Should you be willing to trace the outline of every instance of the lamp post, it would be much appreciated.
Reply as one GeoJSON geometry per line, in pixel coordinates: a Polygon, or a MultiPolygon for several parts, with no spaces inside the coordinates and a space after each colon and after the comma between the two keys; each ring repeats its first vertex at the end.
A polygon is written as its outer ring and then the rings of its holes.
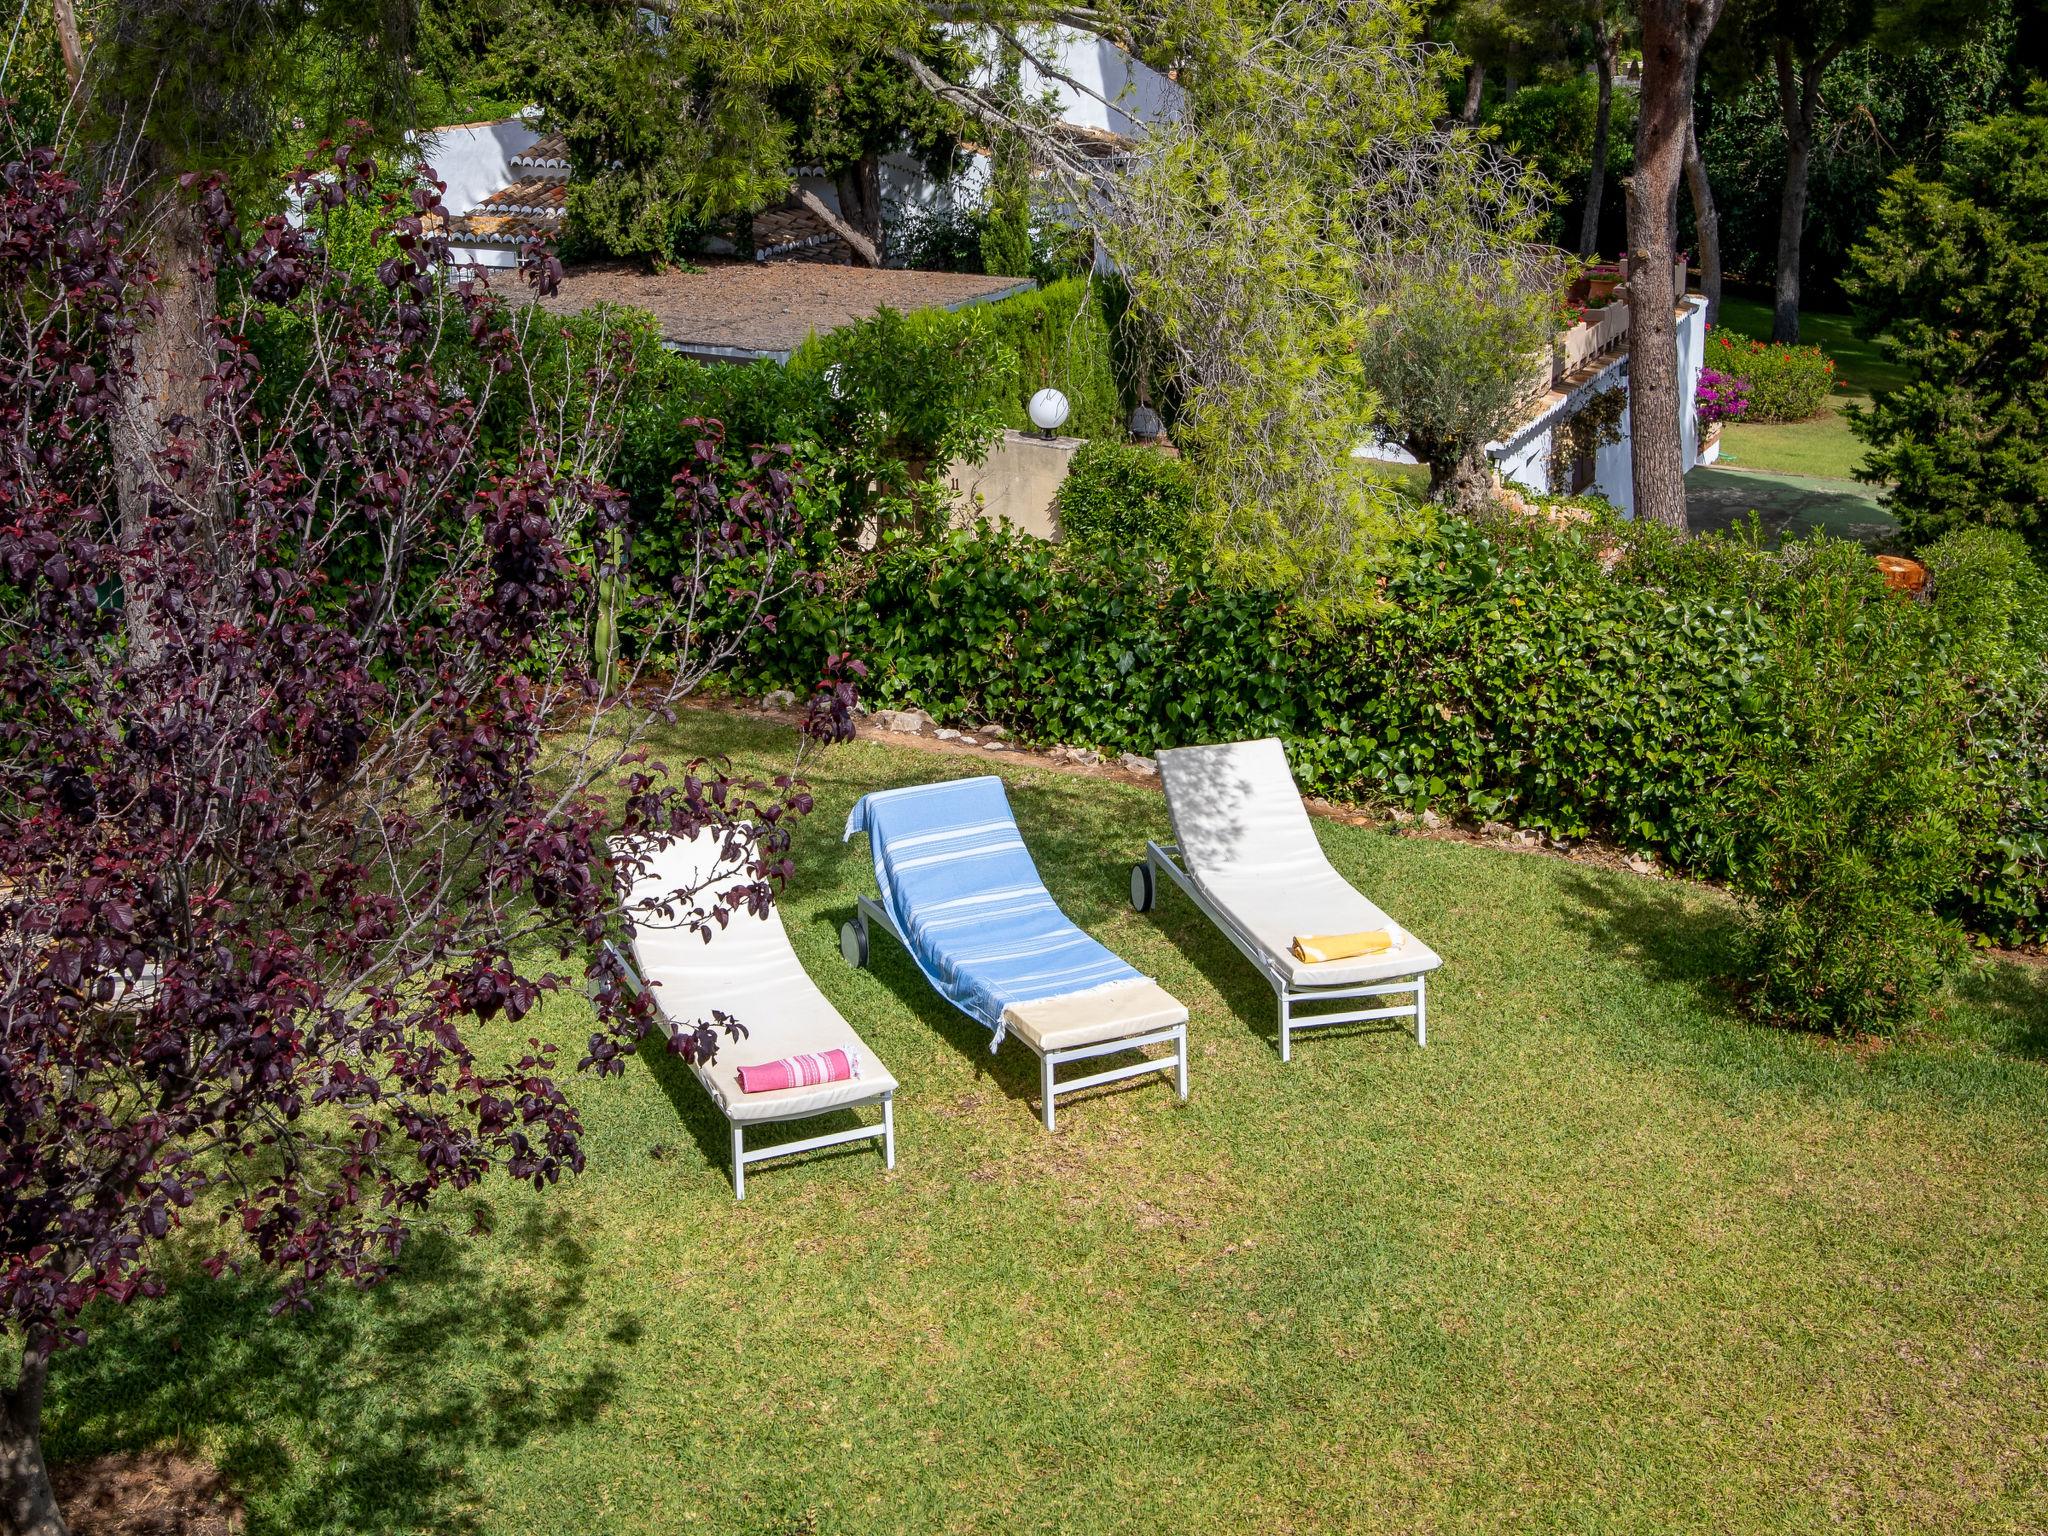
{"type": "Polygon", "coordinates": [[[1031,421],[1045,439],[1050,440],[1056,431],[1068,418],[1070,407],[1066,396],[1056,388],[1047,387],[1035,392],[1028,404],[1028,414],[1031,421]]]}

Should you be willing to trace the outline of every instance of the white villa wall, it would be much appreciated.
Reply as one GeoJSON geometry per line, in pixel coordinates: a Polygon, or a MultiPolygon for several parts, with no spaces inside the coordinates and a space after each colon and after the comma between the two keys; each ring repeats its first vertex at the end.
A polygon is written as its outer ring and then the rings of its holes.
{"type": "MultiPolygon", "coordinates": [[[[1110,131],[1126,138],[1139,138],[1154,123],[1177,120],[1184,109],[1184,94],[1176,83],[1102,39],[1073,27],[1058,25],[1031,30],[1023,35],[1027,48],[1046,62],[1058,75],[1045,75],[1027,58],[1020,70],[1020,86],[1028,99],[1050,99],[1062,121],[1081,127],[1110,131]]],[[[992,77],[997,50],[988,39],[978,49],[988,61],[977,78],[984,82],[992,77]]]]}
{"type": "MultiPolygon", "coordinates": [[[[1623,358],[1575,394],[1568,408],[1559,407],[1505,442],[1489,445],[1489,453],[1502,480],[1540,494],[1566,489],[1549,484],[1549,468],[1556,432],[1596,392],[1627,386],[1627,357],[1623,358]]],[[[1678,318],[1679,394],[1684,406],[1681,412],[1681,464],[1688,471],[1699,462],[1697,430],[1691,403],[1696,395],[1705,342],[1705,299],[1694,296],[1683,301],[1684,310],[1678,318]]],[[[1632,414],[1625,406],[1620,419],[1620,439],[1596,450],[1593,480],[1586,490],[1604,497],[1628,516],[1634,516],[1632,457],[1632,414]]],[[[1374,453],[1374,457],[1395,457],[1389,453],[1374,453]]]]}
{"type": "MultiPolygon", "coordinates": [[[[430,130],[419,137],[418,146],[422,159],[447,186],[442,200],[451,215],[458,216],[471,212],[494,193],[520,179],[522,173],[512,168],[511,159],[531,147],[541,135],[522,117],[493,122],[455,125],[430,130]]],[[[495,269],[516,268],[520,252],[504,245],[451,243],[451,255],[456,263],[495,269]]]]}
{"type": "Polygon", "coordinates": [[[541,135],[521,117],[496,122],[458,125],[430,130],[418,141],[422,158],[446,185],[443,201],[451,216],[470,213],[488,197],[521,178],[511,165],[512,158],[530,148],[541,135]]]}

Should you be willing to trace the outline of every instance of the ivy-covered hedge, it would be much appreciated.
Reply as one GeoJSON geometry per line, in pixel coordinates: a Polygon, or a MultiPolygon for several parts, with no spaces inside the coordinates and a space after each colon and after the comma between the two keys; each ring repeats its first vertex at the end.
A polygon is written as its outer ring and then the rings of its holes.
{"type": "MultiPolygon", "coordinates": [[[[1838,608],[1908,602],[1885,591],[1860,552],[1839,549],[1826,562],[1710,537],[1677,544],[1653,529],[1446,524],[1388,581],[1375,611],[1334,626],[1299,615],[1280,594],[1205,588],[1199,576],[1128,554],[1056,546],[984,526],[842,564],[816,598],[794,605],[755,652],[751,685],[806,685],[820,655],[847,649],[871,666],[870,702],[923,707],[945,722],[1000,722],[1025,739],[1149,753],[1177,744],[1274,734],[1286,740],[1304,790],[1503,819],[1571,839],[1599,833],[1717,877],[1736,868],[1742,835],[1718,804],[1738,755],[1777,731],[1775,671],[1798,665],[1785,615],[1809,610],[1823,588],[1838,608]]],[[[1929,748],[1960,753],[1972,793],[1995,805],[1968,856],[1976,880],[1961,902],[1972,925],[2007,939],[2041,933],[2047,913],[2042,675],[2048,647],[2039,605],[2042,577],[2016,542],[1944,543],[1928,555],[1939,575],[1937,599],[1910,610],[1911,635],[1873,655],[1895,670],[1872,695],[1920,698],[1929,668],[1959,680],[1976,713],[1974,728],[1929,748]]]]}

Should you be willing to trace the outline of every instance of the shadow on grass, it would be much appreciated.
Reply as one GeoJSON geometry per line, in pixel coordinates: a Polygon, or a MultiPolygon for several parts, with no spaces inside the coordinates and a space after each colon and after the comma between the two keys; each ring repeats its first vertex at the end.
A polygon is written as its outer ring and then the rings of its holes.
{"type": "Polygon", "coordinates": [[[2037,1061],[2048,1061],[2048,965],[2005,962],[1973,965],[1954,981],[1956,997],[1974,1008],[1985,1021],[1987,1042],[2002,1053],[2037,1061]]]}
{"type": "Polygon", "coordinates": [[[1654,982],[1685,986],[1714,1015],[1728,1019],[1738,1016],[1728,979],[1739,973],[1742,962],[1742,938],[1740,921],[1732,909],[1708,907],[1676,886],[1643,880],[1624,881],[1617,877],[1599,878],[1574,871],[1561,878],[1558,889],[1566,899],[1562,913],[1585,933],[1599,954],[1634,962],[1654,982]]]}
{"type": "MultiPolygon", "coordinates": [[[[481,1524],[477,1493],[467,1467],[471,1451],[511,1451],[534,1436],[586,1421],[613,1397],[620,1374],[601,1357],[569,1371],[537,1364],[536,1345],[570,1326],[584,1308],[587,1255],[555,1219],[534,1213],[511,1234],[511,1244],[546,1281],[512,1287],[465,1261],[462,1244],[434,1231],[414,1234],[398,1275],[367,1293],[325,1292],[308,1315],[271,1317],[276,1278],[265,1271],[215,1280],[199,1272],[173,1282],[164,1297],[94,1316],[87,1346],[57,1358],[46,1413],[51,1458],[62,1461],[171,1442],[205,1444],[259,1532],[471,1531],[481,1524]],[[318,1466],[294,1466],[292,1445],[319,1447],[318,1466]]],[[[612,1347],[630,1347],[641,1334],[639,1319],[622,1312],[605,1329],[612,1347]]]]}
{"type": "MultiPolygon", "coordinates": [[[[730,1124],[686,1062],[669,1051],[659,1036],[651,1034],[643,1039],[637,1052],[676,1113],[679,1124],[688,1131],[705,1163],[729,1180],[732,1172],[730,1124]]],[[[849,1129],[879,1119],[872,1110],[865,1120],[857,1109],[847,1107],[792,1121],[759,1123],[747,1127],[747,1153],[763,1152],[780,1141],[801,1139],[849,1129]]],[[[861,1156],[881,1162],[880,1141],[851,1143],[801,1154],[805,1161],[830,1161],[861,1156]]],[[[721,1051],[746,1051],[747,1042],[721,1039],[721,1051]]],[[[750,1164],[748,1178],[755,1179],[764,1171],[760,1165],[750,1164]]]]}

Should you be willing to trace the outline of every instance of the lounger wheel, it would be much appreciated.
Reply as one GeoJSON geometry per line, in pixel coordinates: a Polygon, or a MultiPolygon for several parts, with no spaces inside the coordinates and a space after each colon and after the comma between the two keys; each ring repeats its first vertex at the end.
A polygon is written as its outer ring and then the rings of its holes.
{"type": "Polygon", "coordinates": [[[866,968],[869,958],[869,938],[866,922],[861,918],[857,917],[842,924],[840,932],[840,946],[843,958],[852,968],[866,968]]]}
{"type": "Polygon", "coordinates": [[[1130,869],[1130,899],[1134,910],[1143,913],[1153,909],[1156,899],[1156,874],[1149,860],[1136,862],[1130,869]]]}

